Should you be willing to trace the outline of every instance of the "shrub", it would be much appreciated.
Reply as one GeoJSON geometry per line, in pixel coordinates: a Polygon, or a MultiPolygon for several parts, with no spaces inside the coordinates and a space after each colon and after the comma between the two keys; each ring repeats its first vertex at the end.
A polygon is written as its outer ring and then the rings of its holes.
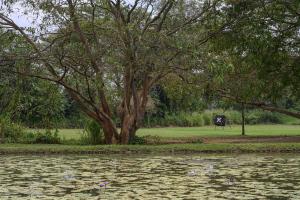
{"type": "Polygon", "coordinates": [[[144,137],[134,136],[134,137],[130,139],[129,144],[134,145],[141,145],[146,144],[146,139],[144,137]]]}
{"type": "Polygon", "coordinates": [[[20,125],[16,123],[11,122],[9,118],[3,117],[1,118],[0,119],[0,137],[4,136],[4,142],[9,143],[14,143],[19,142],[21,138],[25,133],[24,128],[20,125]]]}
{"type": "Polygon", "coordinates": [[[198,122],[194,121],[194,117],[191,115],[183,115],[182,117],[184,120],[185,124],[182,126],[189,127],[193,127],[195,124],[196,126],[196,123],[198,122]]]}
{"type": "Polygon", "coordinates": [[[36,140],[36,134],[35,134],[32,132],[28,132],[24,134],[22,138],[21,143],[32,144],[37,143],[35,142],[36,140]]]}
{"type": "Polygon", "coordinates": [[[204,121],[202,115],[203,114],[195,113],[178,113],[180,114],[176,114],[166,115],[165,118],[162,118],[160,124],[162,124],[165,126],[172,126],[189,127],[198,126],[202,126],[204,125],[204,121]]]}
{"type": "Polygon", "coordinates": [[[83,144],[92,144],[94,145],[99,144],[103,144],[104,142],[104,134],[102,128],[99,123],[95,122],[97,121],[91,120],[93,121],[89,121],[85,127],[85,129],[81,138],[82,145],[83,144]]]}
{"type": "Polygon", "coordinates": [[[37,132],[35,136],[35,140],[34,143],[41,144],[60,144],[61,142],[61,140],[59,136],[58,135],[58,130],[55,130],[53,133],[51,130],[47,130],[44,132],[37,132]]]}
{"type": "Polygon", "coordinates": [[[146,135],[146,136],[141,137],[145,140],[146,145],[147,144],[155,144],[153,145],[161,144],[161,138],[159,136],[155,135],[154,136],[150,135],[146,135]]]}
{"type": "Polygon", "coordinates": [[[277,113],[267,112],[256,110],[250,110],[246,115],[246,123],[250,124],[254,124],[271,123],[282,123],[282,117],[277,113]]]}
{"type": "MultiPolygon", "coordinates": [[[[193,127],[206,125],[207,126],[213,124],[213,116],[220,114],[225,114],[228,124],[242,124],[242,119],[241,112],[237,110],[229,110],[231,109],[225,111],[220,109],[215,109],[213,110],[207,110],[202,113],[183,113],[183,112],[175,114],[176,113],[171,113],[167,114],[163,117],[148,117],[144,124],[148,127],[164,126],[163,127],[169,126],[188,127],[193,127]]],[[[249,110],[245,113],[246,119],[246,124],[253,124],[276,123],[287,123],[284,121],[291,121],[290,119],[286,120],[284,118],[286,116],[276,113],[268,112],[260,110],[249,110]]],[[[300,122],[296,121],[292,121],[292,123],[300,123],[300,122]]]]}
{"type": "Polygon", "coordinates": [[[161,138],[158,136],[146,135],[141,137],[139,136],[134,136],[131,140],[130,138],[129,144],[134,145],[138,145],[151,144],[158,145],[156,144],[161,144],[161,138]]]}
{"type": "Polygon", "coordinates": [[[165,121],[165,125],[168,126],[174,126],[178,124],[178,122],[174,114],[172,115],[166,115],[164,119],[161,119],[165,121]]]}
{"type": "Polygon", "coordinates": [[[192,116],[193,124],[193,126],[199,126],[197,127],[201,126],[204,126],[204,120],[203,115],[198,113],[194,113],[192,116]]]}
{"type": "Polygon", "coordinates": [[[210,113],[204,112],[203,115],[203,119],[204,125],[208,126],[212,124],[212,115],[210,113]]]}
{"type": "Polygon", "coordinates": [[[240,124],[242,123],[242,119],[241,112],[234,110],[228,110],[230,111],[226,111],[225,114],[225,115],[227,119],[230,123],[231,124],[240,124]]]}
{"type": "Polygon", "coordinates": [[[185,117],[187,123],[183,126],[195,127],[196,126],[203,126],[204,124],[202,115],[198,113],[195,113],[191,114],[185,114],[184,118],[185,117]]]}

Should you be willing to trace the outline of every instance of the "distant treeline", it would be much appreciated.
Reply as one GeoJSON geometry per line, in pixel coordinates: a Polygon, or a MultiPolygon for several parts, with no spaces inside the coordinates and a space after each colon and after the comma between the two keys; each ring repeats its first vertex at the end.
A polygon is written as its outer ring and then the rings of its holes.
{"type": "MultiPolygon", "coordinates": [[[[85,128],[87,124],[91,121],[80,109],[78,105],[71,99],[63,89],[51,83],[36,79],[31,79],[25,78],[19,79],[13,76],[9,82],[1,86],[1,90],[0,109],[1,109],[0,118],[6,118],[25,127],[34,128],[85,128]],[[15,83],[18,79],[18,84],[15,83]]],[[[241,124],[241,109],[240,105],[229,102],[222,101],[218,99],[208,99],[200,92],[191,87],[183,88],[180,93],[162,85],[157,85],[151,92],[149,96],[150,100],[142,126],[145,127],[161,127],[174,126],[187,127],[211,125],[213,117],[217,114],[224,114],[227,118],[230,124],[241,124]]],[[[263,124],[267,123],[288,124],[300,124],[300,120],[280,114],[250,108],[246,108],[246,124],[263,124]]],[[[299,110],[299,103],[288,99],[283,99],[282,104],[286,108],[299,110]]],[[[121,124],[120,119],[114,117],[117,127],[121,124]]],[[[114,116],[117,116],[117,111],[118,105],[115,105],[114,116]]]]}
{"type": "MultiPolygon", "coordinates": [[[[241,113],[236,110],[230,110],[224,111],[220,109],[214,110],[207,110],[201,113],[182,113],[184,112],[179,113],[167,114],[163,117],[147,116],[144,121],[144,127],[166,127],[171,126],[188,127],[192,127],[214,125],[212,120],[215,115],[220,114],[225,115],[229,124],[241,124],[242,122],[241,113]]],[[[298,125],[300,124],[300,120],[280,114],[266,111],[256,110],[250,110],[246,112],[246,124],[283,124],[298,125]]]]}
{"type": "MultiPolygon", "coordinates": [[[[193,127],[208,126],[213,125],[213,117],[216,115],[221,114],[226,116],[228,125],[237,125],[242,123],[241,112],[237,110],[230,109],[225,111],[221,109],[215,109],[211,110],[206,110],[202,112],[187,112],[171,113],[167,113],[163,116],[156,115],[152,114],[146,114],[143,123],[143,127],[151,128],[152,127],[169,127],[173,126],[184,127],[193,127]]],[[[282,114],[265,111],[255,109],[246,111],[246,116],[245,120],[246,124],[252,125],[257,124],[281,124],[296,125],[300,125],[300,120],[292,117],[286,116],[282,114]]],[[[88,124],[90,120],[83,115],[72,116],[72,118],[62,118],[56,122],[52,122],[56,128],[85,128],[86,124],[88,124]]],[[[43,128],[41,124],[30,124],[31,127],[36,127],[43,128]]],[[[120,124],[117,120],[117,125],[120,124]]]]}

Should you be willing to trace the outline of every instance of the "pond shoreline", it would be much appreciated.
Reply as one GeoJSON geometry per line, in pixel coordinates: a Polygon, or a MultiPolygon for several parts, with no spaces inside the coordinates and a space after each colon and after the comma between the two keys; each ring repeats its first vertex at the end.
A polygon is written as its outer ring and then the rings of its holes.
{"type": "Polygon", "coordinates": [[[225,143],[221,144],[183,144],[155,145],[98,145],[92,146],[74,145],[70,145],[26,144],[0,144],[0,155],[7,155],[11,154],[18,155],[38,154],[45,155],[67,154],[80,155],[101,155],[120,154],[125,155],[148,154],[208,154],[223,153],[227,154],[260,153],[300,153],[300,143],[258,143],[236,144],[225,143]]]}

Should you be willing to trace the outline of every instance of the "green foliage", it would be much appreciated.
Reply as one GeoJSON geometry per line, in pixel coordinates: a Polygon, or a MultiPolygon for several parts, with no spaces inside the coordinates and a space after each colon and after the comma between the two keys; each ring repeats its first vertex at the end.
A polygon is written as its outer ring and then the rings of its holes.
{"type": "Polygon", "coordinates": [[[129,142],[129,144],[134,145],[140,145],[149,144],[156,145],[161,144],[161,138],[159,136],[155,135],[147,135],[143,136],[134,136],[129,142]]]}
{"type": "Polygon", "coordinates": [[[159,136],[155,135],[146,135],[142,137],[145,141],[146,144],[151,144],[156,145],[161,144],[161,138],[159,136]]]}
{"type": "Polygon", "coordinates": [[[84,144],[90,144],[94,145],[99,144],[103,144],[104,142],[104,135],[103,130],[99,123],[95,122],[97,121],[92,120],[92,121],[87,122],[85,129],[82,136],[81,137],[81,143],[84,144]]]}
{"type": "Polygon", "coordinates": [[[130,139],[129,144],[134,145],[141,145],[146,144],[146,139],[144,137],[134,136],[134,137],[130,139]]]}
{"type": "Polygon", "coordinates": [[[48,129],[44,131],[39,131],[35,133],[31,132],[26,132],[28,133],[24,134],[21,140],[22,143],[37,144],[61,144],[62,142],[61,138],[58,135],[58,130],[56,130],[52,131],[48,129]]]}
{"type": "Polygon", "coordinates": [[[206,126],[208,126],[212,124],[212,115],[211,115],[208,113],[204,112],[203,115],[203,119],[205,127],[206,126]]]}
{"type": "MultiPolygon", "coordinates": [[[[246,111],[245,116],[246,114],[246,124],[267,124],[271,123],[276,124],[281,124],[284,122],[283,119],[286,116],[276,113],[275,113],[259,110],[253,109],[255,110],[250,110],[246,111]]],[[[217,109],[217,110],[206,111],[204,112],[204,116],[210,115],[211,119],[217,114],[224,114],[230,124],[242,124],[241,113],[240,111],[232,110],[226,110],[225,112],[217,109]]]]}
{"type": "MultiPolygon", "coordinates": [[[[214,81],[215,87],[223,91],[227,94],[244,101],[264,102],[278,106],[278,101],[287,96],[292,96],[299,99],[299,89],[300,77],[299,58],[300,53],[297,41],[299,41],[299,16],[296,11],[300,6],[299,0],[283,1],[271,1],[264,0],[260,1],[227,1],[229,7],[223,9],[225,17],[220,21],[238,17],[240,14],[245,16],[236,21],[235,25],[223,34],[210,40],[209,45],[210,50],[207,57],[210,57],[208,64],[212,65],[211,73],[214,81]],[[222,81],[217,81],[221,77],[222,81]]],[[[212,18],[212,24],[216,23],[212,18]]]]}
{"type": "Polygon", "coordinates": [[[36,140],[36,135],[35,133],[30,131],[31,132],[27,132],[22,136],[21,141],[21,143],[30,144],[34,144],[36,140]]]}
{"type": "MultiPolygon", "coordinates": [[[[200,112],[204,110],[207,105],[203,99],[203,94],[202,88],[195,84],[187,84],[181,80],[178,76],[174,75],[169,75],[164,82],[154,88],[151,94],[153,97],[158,99],[160,104],[159,108],[166,113],[181,112],[200,112]]],[[[187,77],[190,79],[193,77],[187,77]]]]}
{"type": "Polygon", "coordinates": [[[46,81],[35,79],[27,79],[23,80],[22,89],[22,94],[19,101],[20,108],[19,111],[19,118],[22,122],[28,126],[33,127],[53,128],[63,117],[64,113],[64,109],[66,102],[64,95],[61,90],[58,86],[52,83],[46,81]]]}
{"type": "Polygon", "coordinates": [[[60,144],[61,142],[61,140],[59,136],[58,135],[58,130],[56,130],[53,132],[50,130],[46,130],[44,133],[40,132],[39,131],[36,135],[35,142],[33,143],[44,144],[60,144]]]}
{"type": "MultiPolygon", "coordinates": [[[[213,125],[213,116],[220,114],[224,114],[227,119],[227,124],[242,124],[241,112],[236,110],[230,109],[226,110],[218,109],[214,109],[212,110],[206,110],[201,113],[186,113],[182,112],[177,114],[168,114],[163,117],[154,117],[146,119],[143,123],[149,127],[168,127],[172,126],[181,127],[195,127],[208,126],[213,125]]],[[[246,113],[246,124],[270,124],[268,123],[277,124],[299,124],[299,121],[281,114],[265,111],[259,110],[253,109],[255,110],[248,110],[246,113]]]]}
{"type": "Polygon", "coordinates": [[[4,142],[9,143],[15,143],[20,141],[20,139],[24,134],[25,133],[24,129],[20,124],[14,123],[7,117],[0,117],[0,139],[3,135],[4,137],[4,142]]]}
{"type": "Polygon", "coordinates": [[[26,132],[24,127],[19,124],[11,122],[10,118],[5,117],[1,117],[0,120],[0,136],[4,136],[4,142],[7,143],[29,143],[33,144],[37,143],[44,144],[59,144],[61,143],[61,139],[58,135],[58,129],[53,132],[50,130],[45,130],[44,132],[40,132],[40,131],[36,133],[32,132],[26,132]]]}
{"type": "Polygon", "coordinates": [[[280,114],[276,113],[269,112],[265,112],[257,110],[255,110],[248,112],[246,115],[246,123],[249,124],[267,124],[271,123],[276,124],[280,124],[283,122],[281,118],[283,117],[280,114]]]}
{"type": "Polygon", "coordinates": [[[292,117],[283,115],[281,118],[280,116],[280,118],[282,122],[282,124],[293,125],[300,125],[300,119],[299,119],[292,117]]]}
{"type": "MultiPolygon", "coordinates": [[[[182,113],[174,114],[168,114],[161,118],[157,117],[150,118],[150,119],[144,122],[146,124],[151,127],[160,126],[170,126],[189,127],[201,126],[205,125],[204,117],[203,114],[199,113],[188,113],[180,112],[182,113]]],[[[205,118],[206,118],[207,121],[207,115],[205,118]]]]}
{"type": "Polygon", "coordinates": [[[64,108],[64,115],[63,117],[57,124],[58,127],[69,128],[81,128],[83,129],[90,119],[80,111],[80,108],[77,103],[73,100],[71,98],[68,94],[64,94],[65,102],[66,102],[64,108]]]}

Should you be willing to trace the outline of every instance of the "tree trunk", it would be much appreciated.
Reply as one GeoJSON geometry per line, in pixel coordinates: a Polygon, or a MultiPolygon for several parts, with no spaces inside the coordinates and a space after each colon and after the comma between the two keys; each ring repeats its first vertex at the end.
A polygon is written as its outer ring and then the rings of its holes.
{"type": "Polygon", "coordinates": [[[105,140],[105,144],[117,144],[118,142],[118,132],[115,126],[110,120],[105,120],[107,121],[101,122],[100,123],[102,126],[104,133],[105,140]]]}
{"type": "Polygon", "coordinates": [[[245,134],[245,106],[246,105],[242,104],[242,136],[246,135],[245,134]]]}
{"type": "Polygon", "coordinates": [[[134,115],[127,114],[123,119],[122,124],[120,136],[120,143],[123,144],[128,144],[131,139],[135,137],[135,134],[138,127],[136,125],[136,121],[134,115]]]}
{"type": "Polygon", "coordinates": [[[135,137],[135,134],[137,129],[131,126],[132,127],[128,126],[127,127],[123,127],[121,131],[121,139],[120,143],[123,144],[129,144],[130,140],[135,137]]]}
{"type": "Polygon", "coordinates": [[[2,127],[2,123],[0,123],[0,132],[1,138],[0,139],[0,143],[4,143],[5,135],[4,137],[4,132],[2,127]]]}

